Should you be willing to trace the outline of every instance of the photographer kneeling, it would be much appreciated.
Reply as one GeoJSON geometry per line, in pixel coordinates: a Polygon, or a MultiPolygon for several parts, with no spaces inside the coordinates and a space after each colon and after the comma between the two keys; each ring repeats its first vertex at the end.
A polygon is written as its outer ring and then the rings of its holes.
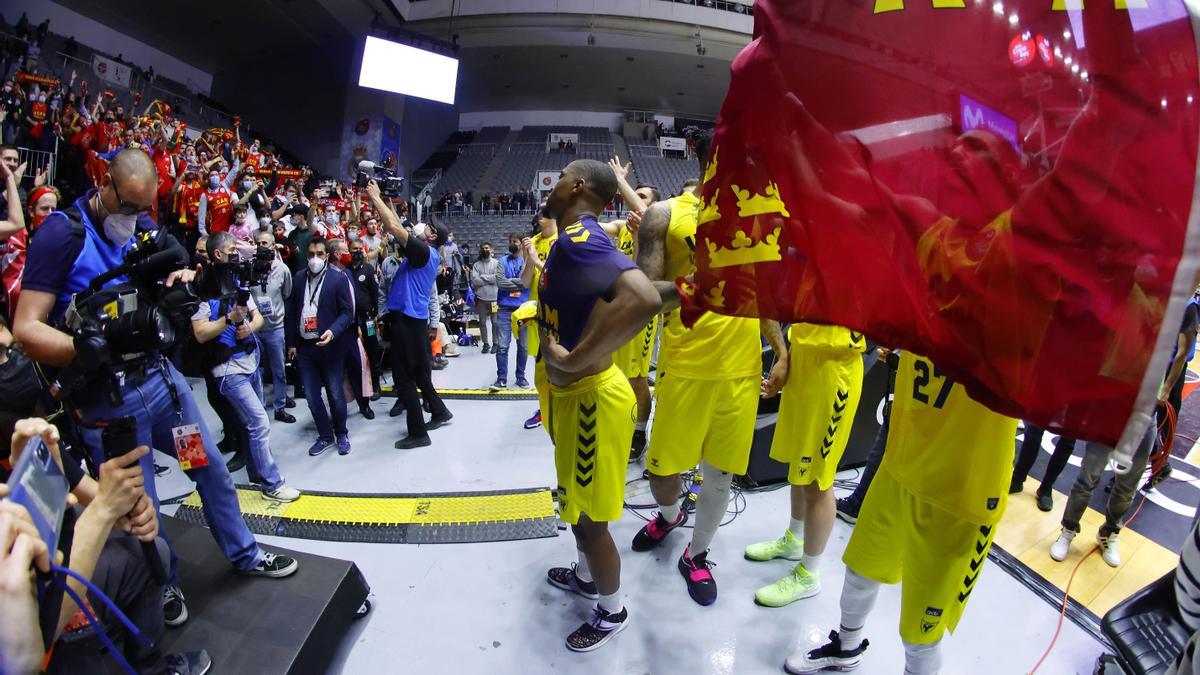
{"type": "MultiPolygon", "coordinates": [[[[136,672],[167,675],[203,675],[212,665],[206,651],[163,655],[159,647],[164,633],[161,584],[156,583],[138,542],[153,542],[164,552],[167,544],[158,537],[158,522],[153,505],[146,493],[137,460],[149,452],[144,446],[99,465],[99,482],[86,475],[74,461],[62,462],[58,430],[41,418],[27,418],[4,426],[0,449],[11,439],[11,463],[15,465],[26,445],[39,437],[64,475],[78,508],[66,512],[58,541],[59,552],[48,552],[49,560],[61,553],[61,564],[86,579],[113,602],[140,631],[140,639],[129,633],[102,599],[75,579],[67,578],[68,586],[87,601],[107,637],[136,672]]],[[[105,672],[105,646],[74,601],[50,584],[41,598],[35,616],[6,615],[6,628],[0,630],[0,673],[37,672],[42,665],[41,652],[46,647],[51,652],[44,672],[53,674],[105,672]]],[[[0,503],[0,539],[6,542],[15,540],[7,530],[24,531],[39,538],[27,513],[16,502],[4,501],[0,503]]],[[[0,483],[11,480],[6,469],[0,467],[0,483]]],[[[9,495],[8,485],[0,485],[0,499],[9,495]]],[[[28,562],[23,570],[10,570],[16,574],[29,574],[28,562]]],[[[23,598],[4,598],[15,603],[23,598]]]]}
{"type": "MultiPolygon", "coordinates": [[[[187,448],[185,472],[197,485],[209,529],[227,559],[241,573],[283,578],[295,572],[299,563],[290,557],[263,552],[242,518],[235,488],[184,376],[155,348],[133,359],[105,338],[152,308],[151,302],[111,301],[119,316],[104,324],[105,331],[73,335],[58,328],[77,297],[93,290],[145,294],[149,300],[162,289],[193,280],[194,272],[178,269],[147,280],[153,270],[140,274],[137,286],[127,276],[111,274],[123,265],[136,240],[151,243],[164,253],[177,256],[180,267],[188,255],[169,233],[159,229],[148,214],[156,197],[157,177],[153,161],[143,151],[130,149],[115,156],[100,184],[65,210],[48,215],[28,251],[26,274],[13,332],[31,358],[45,366],[62,368],[61,379],[72,373],[83,382],[66,398],[96,465],[104,460],[99,426],[121,418],[135,419],[137,442],[178,458],[177,447],[187,448]]],[[[164,597],[168,615],[187,618],[177,586],[176,557],[172,550],[167,593],[164,597]]],[[[151,454],[140,457],[147,494],[158,505],[151,454]]],[[[83,318],[92,322],[107,320],[106,309],[83,318]]],[[[161,324],[156,335],[147,330],[133,336],[140,340],[163,335],[161,324]]]]}
{"type": "MultiPolygon", "coordinates": [[[[265,322],[249,290],[229,284],[235,288],[233,296],[208,299],[192,317],[192,326],[196,339],[206,351],[205,362],[217,384],[219,393],[226,398],[244,426],[250,445],[247,468],[251,482],[261,485],[264,496],[275,501],[292,502],[300,497],[300,492],[288,486],[280,475],[270,448],[270,421],[262,401],[262,386],[258,368],[261,355],[255,335],[265,322]]],[[[243,275],[233,269],[238,255],[234,236],[228,232],[216,232],[209,235],[205,246],[215,274],[234,280],[243,275]]]]}

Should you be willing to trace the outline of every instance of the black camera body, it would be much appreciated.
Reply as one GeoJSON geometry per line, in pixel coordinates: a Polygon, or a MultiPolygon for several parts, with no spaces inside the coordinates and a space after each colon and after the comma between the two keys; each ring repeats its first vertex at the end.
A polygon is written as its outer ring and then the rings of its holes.
{"type": "Polygon", "coordinates": [[[126,371],[143,366],[175,346],[179,334],[188,329],[188,323],[198,306],[199,298],[191,285],[179,283],[167,288],[164,281],[169,274],[186,266],[185,256],[180,249],[163,249],[157,232],[139,232],[120,265],[94,278],[87,288],[74,296],[60,327],[75,337],[76,359],[60,372],[56,384],[56,396],[61,399],[69,398],[84,386],[108,376],[113,402],[120,403],[119,384],[126,371]],[[109,281],[125,276],[125,282],[106,286],[109,281]]]}
{"type": "Polygon", "coordinates": [[[355,187],[361,189],[365,188],[370,180],[374,179],[379,184],[381,195],[390,198],[400,197],[404,189],[405,182],[404,178],[396,176],[394,172],[387,168],[376,164],[368,160],[364,160],[358,164],[358,171],[355,178],[355,187]]]}

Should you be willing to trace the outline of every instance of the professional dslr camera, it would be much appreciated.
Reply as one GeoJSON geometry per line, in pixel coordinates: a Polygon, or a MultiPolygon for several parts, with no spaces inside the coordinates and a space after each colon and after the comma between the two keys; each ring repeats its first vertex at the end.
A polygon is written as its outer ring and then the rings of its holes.
{"type": "Polygon", "coordinates": [[[390,198],[400,197],[404,188],[404,178],[396,176],[394,172],[385,167],[377,165],[369,160],[364,160],[359,163],[354,186],[359,189],[365,188],[370,180],[376,180],[380,188],[381,195],[390,198]]]}
{"type": "Polygon", "coordinates": [[[76,359],[59,373],[51,391],[61,400],[77,394],[82,387],[107,377],[112,403],[121,404],[120,384],[127,371],[143,367],[173,347],[181,330],[190,330],[188,322],[198,306],[199,298],[189,284],[176,283],[170,288],[165,287],[165,279],[170,273],[186,266],[186,254],[180,248],[163,248],[157,232],[139,232],[120,265],[93,278],[87,288],[74,296],[60,327],[75,337],[76,359]],[[123,278],[122,282],[106,286],[108,282],[123,278]]]}

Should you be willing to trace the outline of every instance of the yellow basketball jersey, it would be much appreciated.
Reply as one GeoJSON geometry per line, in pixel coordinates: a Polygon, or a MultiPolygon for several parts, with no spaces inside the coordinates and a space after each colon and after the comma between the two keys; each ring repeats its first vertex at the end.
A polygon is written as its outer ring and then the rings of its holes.
{"type": "MultiPolygon", "coordinates": [[[[680,320],[679,310],[675,309],[664,316],[661,338],[661,369],[668,374],[695,379],[730,379],[762,374],[762,367],[758,320],[725,316],[709,312],[704,314],[690,330],[680,320]]],[[[671,212],[665,247],[665,279],[671,281],[695,272],[695,247],[699,200],[694,194],[687,192],[669,201],[671,212]]]]}
{"type": "Polygon", "coordinates": [[[888,472],[913,494],[966,520],[981,525],[992,525],[1001,518],[1005,510],[1013,466],[1017,420],[994,412],[970,398],[962,386],[952,381],[929,360],[908,352],[901,352],[887,446],[880,470],[888,472]]]}
{"type": "Polygon", "coordinates": [[[635,253],[635,238],[632,232],[626,227],[622,227],[618,234],[616,245],[617,249],[628,257],[636,262],[635,253]]]}
{"type": "Polygon", "coordinates": [[[863,334],[855,332],[843,327],[832,325],[822,325],[806,323],[794,323],[788,329],[788,340],[791,346],[804,348],[837,351],[847,350],[862,353],[866,348],[866,342],[863,334]]]}
{"type": "MultiPolygon", "coordinates": [[[[556,242],[558,235],[556,230],[555,234],[545,237],[540,232],[531,238],[531,242],[541,262],[544,264],[554,243],[556,242]]],[[[539,270],[535,269],[530,290],[530,300],[535,301],[538,299],[538,290],[541,274],[539,270]]]]}

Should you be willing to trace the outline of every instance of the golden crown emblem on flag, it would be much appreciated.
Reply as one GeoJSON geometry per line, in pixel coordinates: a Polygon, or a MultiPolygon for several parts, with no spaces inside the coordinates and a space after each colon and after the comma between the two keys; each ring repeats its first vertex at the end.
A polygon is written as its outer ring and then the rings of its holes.
{"type": "Polygon", "coordinates": [[[719,247],[712,241],[707,242],[709,254],[709,265],[712,269],[764,262],[772,262],[781,260],[780,246],[778,242],[782,227],[777,227],[762,240],[757,242],[743,231],[737,231],[731,244],[731,248],[719,247]]]}
{"type": "Polygon", "coordinates": [[[764,194],[752,193],[747,189],[740,189],[737,184],[732,185],[732,189],[738,199],[739,216],[743,218],[761,215],[776,213],[786,217],[791,217],[780,195],[777,183],[768,182],[764,194]]]}

